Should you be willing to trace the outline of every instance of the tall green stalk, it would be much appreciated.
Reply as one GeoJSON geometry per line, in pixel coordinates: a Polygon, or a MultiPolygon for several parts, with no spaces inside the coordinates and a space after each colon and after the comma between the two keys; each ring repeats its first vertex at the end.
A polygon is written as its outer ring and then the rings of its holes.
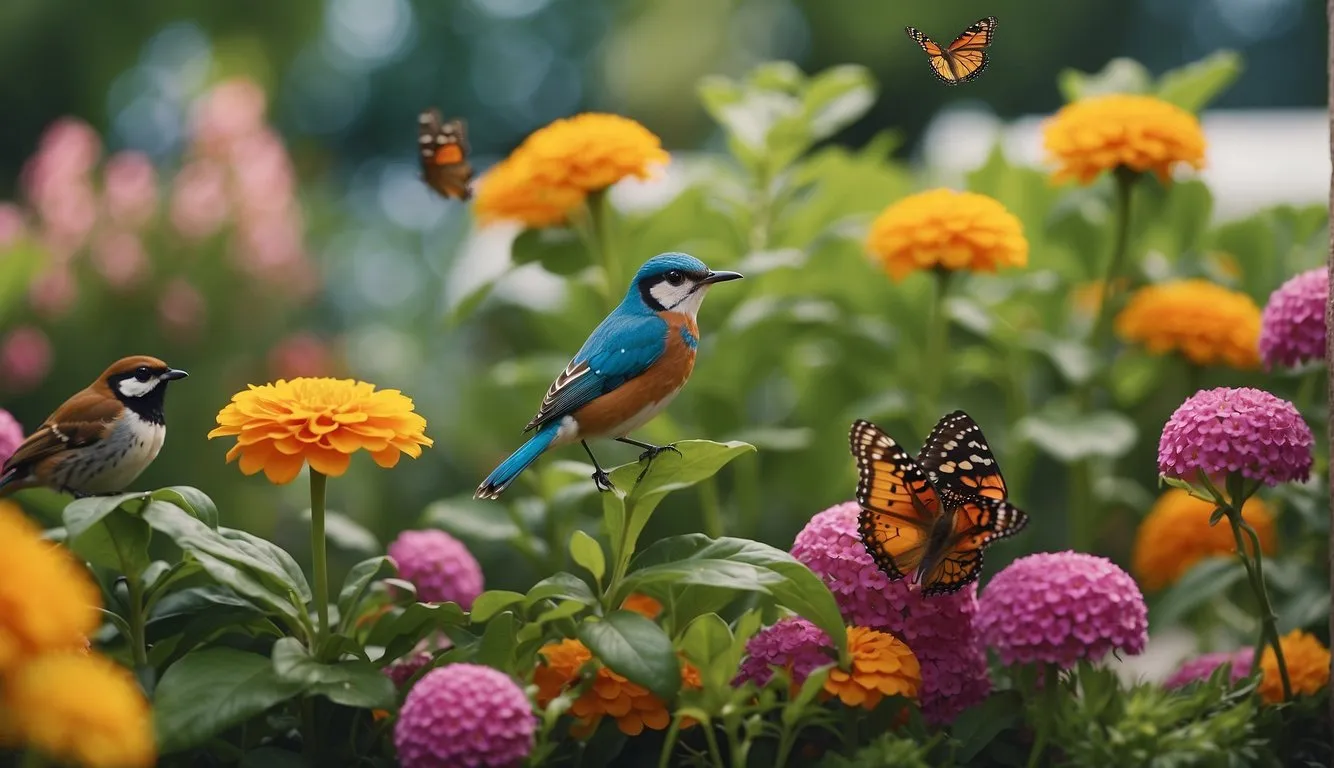
{"type": "Polygon", "coordinates": [[[315,597],[318,625],[315,650],[322,647],[329,634],[329,593],[325,525],[327,476],[311,468],[309,472],[310,478],[311,522],[311,547],[315,597]]]}
{"type": "Polygon", "coordinates": [[[621,268],[620,254],[615,247],[612,226],[612,212],[608,192],[604,189],[590,194],[587,200],[591,236],[596,243],[596,250],[607,289],[609,306],[614,307],[618,302],[619,292],[624,289],[624,279],[621,268]]]}
{"type": "Polygon", "coordinates": [[[134,667],[139,668],[147,667],[148,663],[146,645],[146,617],[144,607],[144,586],[140,574],[126,574],[126,584],[128,593],[129,609],[128,623],[130,628],[130,635],[129,639],[134,667]]]}
{"type": "Polygon", "coordinates": [[[919,414],[923,436],[927,435],[939,415],[942,384],[948,363],[950,322],[946,304],[953,271],[938,268],[933,274],[936,290],[928,328],[928,333],[922,370],[922,407],[919,414]]]}
{"type": "Polygon", "coordinates": [[[1113,248],[1099,293],[1100,297],[1097,316],[1089,337],[1089,344],[1097,354],[1105,349],[1105,340],[1113,314],[1111,305],[1112,294],[1116,280],[1121,276],[1128,253],[1133,188],[1140,174],[1122,166],[1114,172],[1116,195],[1113,248]]]}

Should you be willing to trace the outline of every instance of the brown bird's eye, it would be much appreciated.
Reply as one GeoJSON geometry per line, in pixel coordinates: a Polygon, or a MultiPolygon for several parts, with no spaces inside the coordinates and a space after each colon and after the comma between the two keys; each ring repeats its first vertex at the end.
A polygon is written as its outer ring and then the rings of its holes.
{"type": "Polygon", "coordinates": [[[141,366],[135,370],[135,379],[141,382],[146,382],[151,378],[152,374],[150,370],[146,367],[141,366]]]}

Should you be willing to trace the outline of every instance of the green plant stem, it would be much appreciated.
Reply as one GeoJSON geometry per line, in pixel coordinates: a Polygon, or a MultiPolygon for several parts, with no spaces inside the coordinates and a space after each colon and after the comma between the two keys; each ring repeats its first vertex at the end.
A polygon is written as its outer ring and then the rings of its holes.
{"type": "Polygon", "coordinates": [[[1277,628],[1277,617],[1267,592],[1263,571],[1263,557],[1257,532],[1241,517],[1240,503],[1232,502],[1225,511],[1233,532],[1238,554],[1246,569],[1251,586],[1260,608],[1261,636],[1252,665],[1258,667],[1259,655],[1267,641],[1273,649],[1285,700],[1292,699],[1291,684],[1277,628]],[[1251,541],[1251,552],[1247,552],[1242,536],[1243,530],[1251,541]]]}
{"type": "Polygon", "coordinates": [[[704,732],[710,755],[716,768],[726,768],[715,733],[715,729],[712,723],[707,723],[704,728],[704,732]]]}
{"type": "Polygon", "coordinates": [[[1087,458],[1071,464],[1069,473],[1070,497],[1067,512],[1067,524],[1072,548],[1076,551],[1092,553],[1094,542],[1094,522],[1097,517],[1097,508],[1093,485],[1093,473],[1092,458],[1087,458]]]}
{"type": "Polygon", "coordinates": [[[128,622],[130,629],[130,635],[129,639],[132,656],[135,667],[146,667],[148,663],[146,641],[146,618],[144,606],[144,588],[141,576],[137,574],[127,574],[126,580],[129,602],[129,611],[128,622]]]}
{"type": "Polygon", "coordinates": [[[1034,743],[1029,755],[1028,768],[1034,768],[1040,764],[1040,759],[1046,748],[1049,738],[1051,720],[1060,705],[1059,684],[1059,672],[1054,664],[1048,664],[1044,665],[1042,674],[1044,675],[1042,697],[1045,701],[1045,709],[1037,725],[1034,743]]]}
{"type": "Polygon", "coordinates": [[[592,193],[588,198],[587,205],[589,214],[591,234],[596,243],[596,251],[602,267],[604,280],[607,287],[606,294],[610,307],[614,308],[619,303],[618,296],[624,286],[619,255],[614,246],[612,228],[612,209],[606,189],[592,193]]]}
{"type": "Polygon", "coordinates": [[[946,307],[947,296],[950,285],[952,274],[949,270],[937,269],[934,273],[936,291],[930,319],[922,371],[923,389],[922,406],[919,415],[923,425],[923,436],[928,433],[938,417],[937,409],[942,398],[940,390],[948,363],[950,323],[946,307]]]}
{"type": "Polygon", "coordinates": [[[700,499],[702,521],[705,535],[715,539],[723,536],[725,532],[723,516],[719,499],[719,495],[715,477],[710,477],[705,479],[698,484],[698,491],[700,499]]]}
{"type": "Polygon", "coordinates": [[[1104,347],[1104,339],[1112,318],[1111,300],[1115,282],[1123,269],[1127,254],[1131,216],[1132,191],[1139,174],[1122,167],[1115,171],[1116,198],[1113,248],[1100,290],[1100,297],[1097,316],[1089,338],[1089,344],[1097,354],[1104,347]]]}
{"type": "Polygon", "coordinates": [[[311,539],[312,561],[318,628],[315,650],[321,648],[329,633],[329,592],[325,526],[327,476],[311,468],[309,471],[310,479],[311,523],[311,539]]]}
{"type": "Polygon", "coordinates": [[[658,768],[669,768],[670,764],[670,759],[675,749],[678,740],[681,721],[682,718],[679,715],[673,718],[672,723],[665,737],[661,750],[658,764],[658,768]]]}
{"type": "Polygon", "coordinates": [[[789,726],[784,722],[780,735],[778,750],[774,764],[775,768],[785,768],[789,760],[791,751],[795,745],[797,729],[789,726]]]}

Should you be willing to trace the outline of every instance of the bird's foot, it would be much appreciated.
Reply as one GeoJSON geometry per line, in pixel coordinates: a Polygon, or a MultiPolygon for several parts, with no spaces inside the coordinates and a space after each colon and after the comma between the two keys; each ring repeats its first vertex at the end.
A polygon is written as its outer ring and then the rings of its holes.
{"type": "Polygon", "coordinates": [[[639,457],[638,461],[644,463],[644,467],[639,474],[636,480],[636,484],[643,479],[651,467],[652,461],[659,455],[665,452],[673,452],[680,456],[682,455],[680,451],[672,445],[667,445],[663,446],[652,446],[646,449],[639,457]]]}
{"type": "Polygon", "coordinates": [[[610,492],[615,490],[615,487],[611,481],[609,475],[604,471],[599,468],[591,475],[591,479],[593,480],[598,491],[603,492],[610,492]]]}

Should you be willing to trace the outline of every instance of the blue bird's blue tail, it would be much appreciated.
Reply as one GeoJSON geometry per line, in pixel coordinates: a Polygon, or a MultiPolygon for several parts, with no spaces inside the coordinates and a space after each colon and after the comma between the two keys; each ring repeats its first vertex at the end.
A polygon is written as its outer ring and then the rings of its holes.
{"type": "Polygon", "coordinates": [[[550,446],[557,436],[560,426],[557,422],[547,424],[538,430],[535,435],[492,471],[477,489],[473,497],[481,499],[497,499],[511,483],[550,446]]]}

